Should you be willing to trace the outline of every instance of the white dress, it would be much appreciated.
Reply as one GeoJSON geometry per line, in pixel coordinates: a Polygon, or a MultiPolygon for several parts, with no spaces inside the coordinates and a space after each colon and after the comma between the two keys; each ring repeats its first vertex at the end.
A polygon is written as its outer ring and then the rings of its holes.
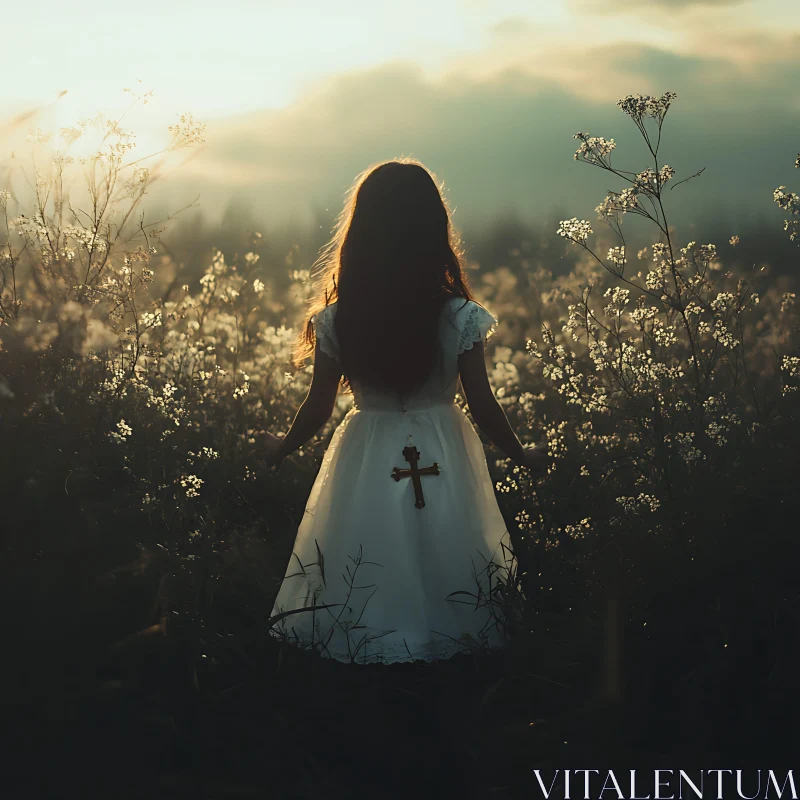
{"type": "MultiPolygon", "coordinates": [[[[353,385],[354,405],[335,431],[310,494],[284,578],[271,615],[303,609],[274,621],[269,634],[302,647],[315,649],[324,657],[360,664],[446,659],[458,652],[497,650],[508,644],[505,615],[499,600],[515,564],[505,523],[497,503],[482,443],[471,424],[454,400],[458,382],[457,356],[490,334],[497,320],[476,302],[453,297],[446,302],[439,325],[446,363],[412,396],[404,398],[353,385]],[[419,451],[419,468],[438,465],[439,473],[420,476],[423,507],[419,507],[411,477],[393,478],[393,468],[410,469],[403,452],[409,444],[419,451]]],[[[312,319],[322,351],[338,360],[339,350],[333,323],[336,307],[334,302],[312,319]]]]}

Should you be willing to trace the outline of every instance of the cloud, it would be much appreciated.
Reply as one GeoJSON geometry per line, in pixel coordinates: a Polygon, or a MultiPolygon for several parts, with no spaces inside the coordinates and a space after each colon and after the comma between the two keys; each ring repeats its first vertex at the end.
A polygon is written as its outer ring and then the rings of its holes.
{"type": "Polygon", "coordinates": [[[510,17],[502,20],[490,26],[489,31],[492,36],[505,38],[506,37],[514,37],[529,34],[535,29],[533,22],[529,19],[522,17],[510,17]]]}
{"type": "Polygon", "coordinates": [[[220,120],[208,127],[208,148],[187,166],[187,187],[202,191],[201,204],[208,212],[235,200],[247,205],[253,215],[270,222],[310,221],[325,209],[332,217],[356,175],[371,163],[403,155],[416,155],[444,180],[459,226],[479,226],[500,214],[520,214],[529,219],[545,219],[557,209],[588,220],[607,190],[622,188],[619,179],[571,159],[577,143],[571,137],[578,129],[617,140],[613,161],[620,169],[639,170],[653,163],[633,123],[614,104],[627,94],[678,92],[665,124],[660,159],[677,169],[676,182],[705,167],[703,175],[667,195],[674,208],[671,223],[721,211],[773,214],[772,189],[791,182],[800,107],[791,105],[800,77],[800,50],[798,37],[739,32],[708,37],[706,50],[687,47],[688,55],[649,45],[611,43],[595,46],[554,43],[549,51],[494,63],[490,53],[477,70],[459,63],[435,79],[413,64],[397,63],[332,78],[285,109],[220,120]]]}
{"type": "Polygon", "coordinates": [[[680,12],[695,8],[727,8],[743,4],[748,0],[606,0],[600,3],[593,0],[569,0],[569,6],[573,11],[581,13],[591,13],[601,15],[608,15],[633,10],[680,12]]]}

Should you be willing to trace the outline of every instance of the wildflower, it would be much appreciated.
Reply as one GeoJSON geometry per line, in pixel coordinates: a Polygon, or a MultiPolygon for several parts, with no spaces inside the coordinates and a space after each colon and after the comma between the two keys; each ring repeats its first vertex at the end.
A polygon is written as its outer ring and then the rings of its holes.
{"type": "Polygon", "coordinates": [[[123,443],[132,435],[133,429],[126,423],[124,419],[121,419],[117,424],[117,431],[113,431],[108,434],[109,438],[118,443],[123,443]]]}
{"type": "Polygon", "coordinates": [[[659,184],[662,186],[667,182],[674,176],[675,172],[674,168],[670,166],[665,164],[659,172],[659,184]]]}
{"type": "Polygon", "coordinates": [[[690,301],[686,306],[684,310],[687,316],[692,314],[699,315],[703,310],[701,306],[694,301],[690,301]]]}
{"type": "Polygon", "coordinates": [[[720,292],[715,299],[711,301],[710,306],[716,311],[723,311],[726,309],[731,307],[736,299],[734,295],[730,292],[720,292]]]}
{"type": "Polygon", "coordinates": [[[666,325],[659,319],[653,319],[652,334],[657,345],[664,346],[676,345],[678,341],[677,333],[674,327],[666,325]]]}
{"type": "Polygon", "coordinates": [[[773,198],[782,210],[787,211],[795,215],[800,214],[800,196],[792,192],[788,193],[783,191],[787,186],[783,185],[773,191],[773,198]]]}
{"type": "MultiPolygon", "coordinates": [[[[681,456],[686,464],[690,465],[697,461],[705,460],[705,454],[694,445],[694,432],[689,431],[685,432],[680,432],[676,433],[674,438],[681,456]]],[[[663,440],[665,444],[670,445],[672,440],[668,433],[663,440]]]]}
{"type": "Polygon", "coordinates": [[[790,377],[798,377],[800,374],[800,357],[784,355],[781,364],[781,370],[787,372],[790,377]]]}
{"type": "Polygon", "coordinates": [[[587,133],[579,132],[573,135],[572,139],[579,139],[583,142],[573,156],[574,160],[583,160],[592,163],[598,164],[602,163],[605,156],[609,155],[616,146],[614,139],[607,140],[602,137],[589,137],[587,133]]]}
{"type": "Polygon", "coordinates": [[[676,92],[667,91],[661,97],[643,96],[639,94],[635,95],[628,95],[617,102],[617,106],[625,113],[637,120],[641,120],[643,117],[648,116],[661,120],[669,108],[671,103],[677,96],[676,92]]]}
{"type": "Polygon", "coordinates": [[[621,314],[625,307],[630,301],[630,290],[625,288],[617,287],[609,287],[603,295],[605,297],[611,296],[611,301],[604,309],[605,314],[610,317],[621,314]]]}
{"type": "Polygon", "coordinates": [[[731,335],[724,324],[717,322],[712,332],[712,337],[726,347],[730,349],[737,347],[740,343],[735,337],[731,335]]]}
{"type": "Polygon", "coordinates": [[[79,128],[71,127],[62,127],[59,131],[59,135],[66,145],[70,145],[71,144],[83,135],[83,131],[79,128]]]}
{"type": "Polygon", "coordinates": [[[616,195],[616,202],[623,213],[633,210],[638,209],[638,202],[637,195],[639,190],[635,187],[627,187],[616,195]]]}
{"type": "Polygon", "coordinates": [[[155,312],[144,312],[140,319],[140,324],[143,328],[147,329],[155,327],[160,327],[162,324],[162,314],[160,310],[156,310],[155,312]]]}
{"type": "Polygon", "coordinates": [[[47,134],[38,128],[29,130],[26,139],[26,143],[39,144],[48,142],[52,136],[52,134],[47,134]]]}
{"type": "Polygon", "coordinates": [[[589,222],[585,220],[578,220],[576,217],[569,220],[564,220],[560,222],[557,234],[577,242],[584,242],[593,232],[589,222]]]}
{"type": "Polygon", "coordinates": [[[653,193],[658,190],[658,175],[653,169],[648,167],[644,170],[636,174],[633,180],[634,187],[641,192],[648,192],[653,193]]]}
{"type": "Polygon", "coordinates": [[[526,342],[526,350],[532,355],[536,358],[542,359],[542,355],[535,341],[529,338],[526,342]]]}
{"type": "Polygon", "coordinates": [[[618,193],[610,191],[602,203],[595,208],[599,219],[604,220],[615,216],[618,211],[624,214],[630,212],[637,212],[641,209],[638,204],[638,194],[641,190],[641,186],[636,185],[631,187],[627,187],[618,193]]]}
{"type": "Polygon", "coordinates": [[[625,246],[613,247],[609,249],[607,258],[614,263],[618,265],[624,265],[626,261],[625,250],[625,246]]]}
{"type": "Polygon", "coordinates": [[[706,428],[706,435],[719,446],[723,445],[727,442],[727,438],[723,435],[727,431],[727,427],[715,421],[711,421],[706,428]]]}
{"type": "Polygon", "coordinates": [[[586,537],[587,533],[591,531],[592,527],[591,522],[591,518],[586,517],[575,524],[568,524],[564,526],[563,530],[571,539],[576,540],[582,539],[586,537]]]}
{"type": "Polygon", "coordinates": [[[180,485],[185,488],[187,497],[192,498],[199,496],[199,490],[204,482],[202,479],[195,475],[188,475],[180,478],[180,485]]]}
{"type": "Polygon", "coordinates": [[[617,497],[616,501],[626,512],[630,513],[637,514],[644,510],[654,512],[660,507],[660,501],[654,496],[644,493],[640,493],[637,497],[625,496],[617,497]]]}
{"type": "Polygon", "coordinates": [[[130,178],[123,183],[123,188],[127,197],[131,199],[136,199],[145,193],[147,185],[149,180],[150,174],[149,170],[145,167],[134,167],[130,178]]]}
{"type": "Polygon", "coordinates": [[[180,114],[179,123],[169,126],[168,130],[173,134],[174,142],[173,147],[192,146],[206,142],[205,136],[206,124],[196,122],[191,113],[180,114]]]}
{"type": "Polygon", "coordinates": [[[637,324],[643,323],[647,320],[653,320],[659,312],[658,308],[652,306],[648,307],[640,306],[629,313],[628,317],[632,323],[637,324]]]}

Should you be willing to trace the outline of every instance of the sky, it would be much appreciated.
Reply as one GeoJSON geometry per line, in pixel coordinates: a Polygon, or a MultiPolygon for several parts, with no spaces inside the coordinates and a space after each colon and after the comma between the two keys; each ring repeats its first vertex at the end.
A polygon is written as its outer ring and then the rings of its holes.
{"type": "Polygon", "coordinates": [[[665,126],[665,160],[686,177],[705,165],[706,171],[687,194],[695,205],[681,206],[688,215],[717,205],[738,214],[752,208],[755,195],[769,216],[772,189],[795,179],[791,167],[800,148],[800,7],[796,0],[604,0],[407,0],[401,3],[364,0],[228,0],[223,5],[183,0],[141,0],[135,5],[86,0],[79,5],[36,0],[5,14],[4,59],[18,77],[0,87],[0,162],[19,149],[21,128],[59,129],[102,110],[113,116],[125,110],[132,95],[152,90],[147,104],[127,113],[126,122],[137,132],[137,155],[158,150],[166,139],[166,127],[185,111],[208,123],[207,142],[178,167],[165,171],[153,193],[154,202],[179,203],[199,191],[203,209],[213,217],[234,199],[259,216],[303,219],[337,204],[357,173],[373,162],[401,155],[420,157],[446,183],[450,201],[465,224],[506,212],[540,217],[556,205],[587,219],[612,183],[605,173],[571,161],[578,129],[617,140],[620,166],[638,170],[650,165],[632,123],[614,105],[627,94],[679,94],[665,126]]]}
{"type": "Polygon", "coordinates": [[[231,0],[222,5],[185,0],[140,0],[135,7],[98,0],[85,0],[78,15],[72,4],[37,0],[13,17],[5,38],[7,62],[19,65],[23,81],[5,83],[2,100],[15,104],[48,103],[64,88],[74,96],[62,104],[65,112],[92,113],[98,98],[111,99],[122,88],[140,78],[148,88],[155,87],[164,109],[185,106],[205,117],[284,107],[322,78],[399,59],[408,60],[434,72],[446,66],[450,59],[469,56],[491,45],[493,27],[514,18],[545,24],[567,24],[571,13],[557,3],[510,0],[483,3],[478,0],[407,0],[401,3],[360,0],[319,1],[231,0]],[[30,20],[35,14],[41,20],[32,43],[30,20]],[[41,53],[58,53],[58,68],[41,53]]]}

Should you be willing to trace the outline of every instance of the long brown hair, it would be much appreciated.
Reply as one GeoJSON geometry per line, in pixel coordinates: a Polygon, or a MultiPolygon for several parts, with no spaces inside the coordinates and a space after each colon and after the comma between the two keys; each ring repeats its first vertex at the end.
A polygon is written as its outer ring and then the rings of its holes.
{"type": "Polygon", "coordinates": [[[345,383],[358,382],[377,389],[407,394],[420,387],[433,371],[440,356],[438,325],[443,305],[449,297],[473,299],[463,267],[459,236],[451,224],[449,210],[432,173],[415,159],[405,158],[376,164],[359,175],[349,192],[332,237],[312,269],[315,288],[295,350],[295,364],[300,367],[315,348],[315,335],[311,317],[328,305],[337,301],[335,325],[345,383]]]}

